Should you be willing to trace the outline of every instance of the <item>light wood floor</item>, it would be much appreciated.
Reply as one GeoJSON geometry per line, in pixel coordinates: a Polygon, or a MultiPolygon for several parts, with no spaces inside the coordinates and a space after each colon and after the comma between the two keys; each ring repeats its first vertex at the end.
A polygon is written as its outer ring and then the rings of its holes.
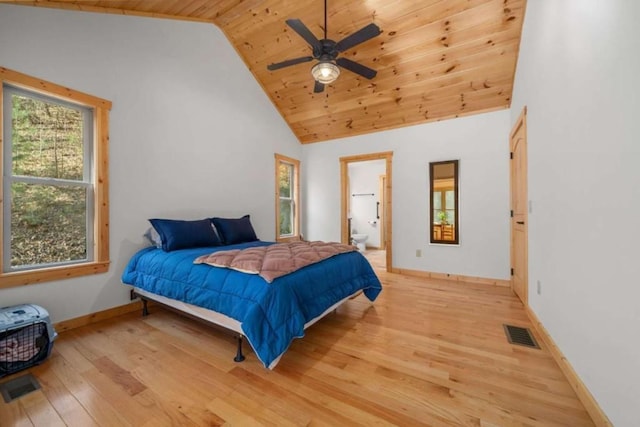
{"type": "Polygon", "coordinates": [[[368,249],[363,253],[367,258],[372,266],[377,270],[386,270],[386,250],[368,249]]]}
{"type": "Polygon", "coordinates": [[[270,425],[353,425],[514,426],[593,426],[585,410],[546,349],[536,350],[508,344],[504,336],[502,323],[531,327],[520,302],[506,288],[441,281],[429,281],[378,271],[385,289],[373,305],[362,294],[308,329],[306,337],[295,341],[273,372],[265,369],[247,347],[247,361],[237,364],[232,361],[236,349],[231,335],[156,307],[146,319],[134,313],[60,334],[50,358],[43,364],[30,370],[40,382],[43,388],[8,404],[0,401],[0,426],[69,426],[270,425]]]}

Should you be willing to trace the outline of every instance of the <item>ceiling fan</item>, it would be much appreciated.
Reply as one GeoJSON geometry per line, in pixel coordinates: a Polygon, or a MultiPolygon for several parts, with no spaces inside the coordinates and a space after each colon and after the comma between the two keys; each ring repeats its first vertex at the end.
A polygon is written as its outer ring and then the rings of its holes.
{"type": "Polygon", "coordinates": [[[372,23],[352,34],[337,42],[327,38],[327,0],[324,1],[324,39],[318,40],[315,36],[299,19],[286,19],[286,23],[312,47],[312,56],[301,57],[271,64],[266,67],[272,71],[316,59],[318,63],[312,67],[311,73],[315,80],[314,93],[319,93],[323,91],[325,85],[334,82],[340,74],[339,66],[368,79],[376,77],[377,71],[344,57],[338,57],[339,53],[343,52],[374,37],[378,36],[381,32],[380,28],[372,23]]]}

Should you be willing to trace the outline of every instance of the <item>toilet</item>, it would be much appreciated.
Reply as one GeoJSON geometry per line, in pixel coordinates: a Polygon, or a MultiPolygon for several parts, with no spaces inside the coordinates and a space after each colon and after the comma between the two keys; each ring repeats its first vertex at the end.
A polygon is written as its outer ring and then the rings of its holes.
{"type": "Polygon", "coordinates": [[[365,243],[369,235],[365,234],[353,234],[351,235],[352,241],[352,243],[356,245],[359,251],[364,251],[366,248],[365,243]]]}

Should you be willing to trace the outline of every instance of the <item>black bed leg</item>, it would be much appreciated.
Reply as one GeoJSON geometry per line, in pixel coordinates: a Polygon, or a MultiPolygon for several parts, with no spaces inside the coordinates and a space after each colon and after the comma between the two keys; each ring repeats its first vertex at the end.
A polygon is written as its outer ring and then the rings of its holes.
{"type": "Polygon", "coordinates": [[[241,362],[245,360],[245,357],[242,352],[242,343],[243,339],[242,335],[238,335],[237,338],[238,345],[237,346],[237,353],[233,360],[236,362],[241,362]]]}
{"type": "Polygon", "coordinates": [[[149,314],[148,307],[148,303],[147,299],[142,298],[143,305],[143,309],[142,313],[143,317],[149,316],[147,315],[149,314]]]}

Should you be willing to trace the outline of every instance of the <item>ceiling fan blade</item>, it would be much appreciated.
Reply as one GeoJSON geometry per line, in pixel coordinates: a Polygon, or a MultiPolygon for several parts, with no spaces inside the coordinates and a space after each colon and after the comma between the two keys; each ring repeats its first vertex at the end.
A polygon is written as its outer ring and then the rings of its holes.
{"type": "Polygon", "coordinates": [[[381,32],[380,28],[375,24],[371,23],[352,34],[346,37],[340,41],[336,44],[336,48],[340,53],[350,48],[366,41],[374,37],[378,36],[381,32]]]}
{"type": "Polygon", "coordinates": [[[314,52],[316,51],[321,52],[322,48],[320,41],[316,37],[299,19],[287,19],[286,23],[297,33],[313,48],[314,52]]]}
{"type": "Polygon", "coordinates": [[[353,61],[349,59],[340,57],[336,59],[337,65],[362,76],[368,79],[372,79],[377,75],[377,71],[365,66],[353,61]]]}
{"type": "Polygon", "coordinates": [[[272,71],[280,69],[286,67],[298,64],[300,63],[312,61],[314,58],[310,56],[308,57],[304,57],[293,59],[287,60],[277,63],[273,63],[268,65],[267,68],[272,71]]]}
{"type": "Polygon", "coordinates": [[[316,81],[315,80],[314,89],[314,93],[320,93],[324,91],[324,89],[325,85],[323,83],[316,81]]]}

